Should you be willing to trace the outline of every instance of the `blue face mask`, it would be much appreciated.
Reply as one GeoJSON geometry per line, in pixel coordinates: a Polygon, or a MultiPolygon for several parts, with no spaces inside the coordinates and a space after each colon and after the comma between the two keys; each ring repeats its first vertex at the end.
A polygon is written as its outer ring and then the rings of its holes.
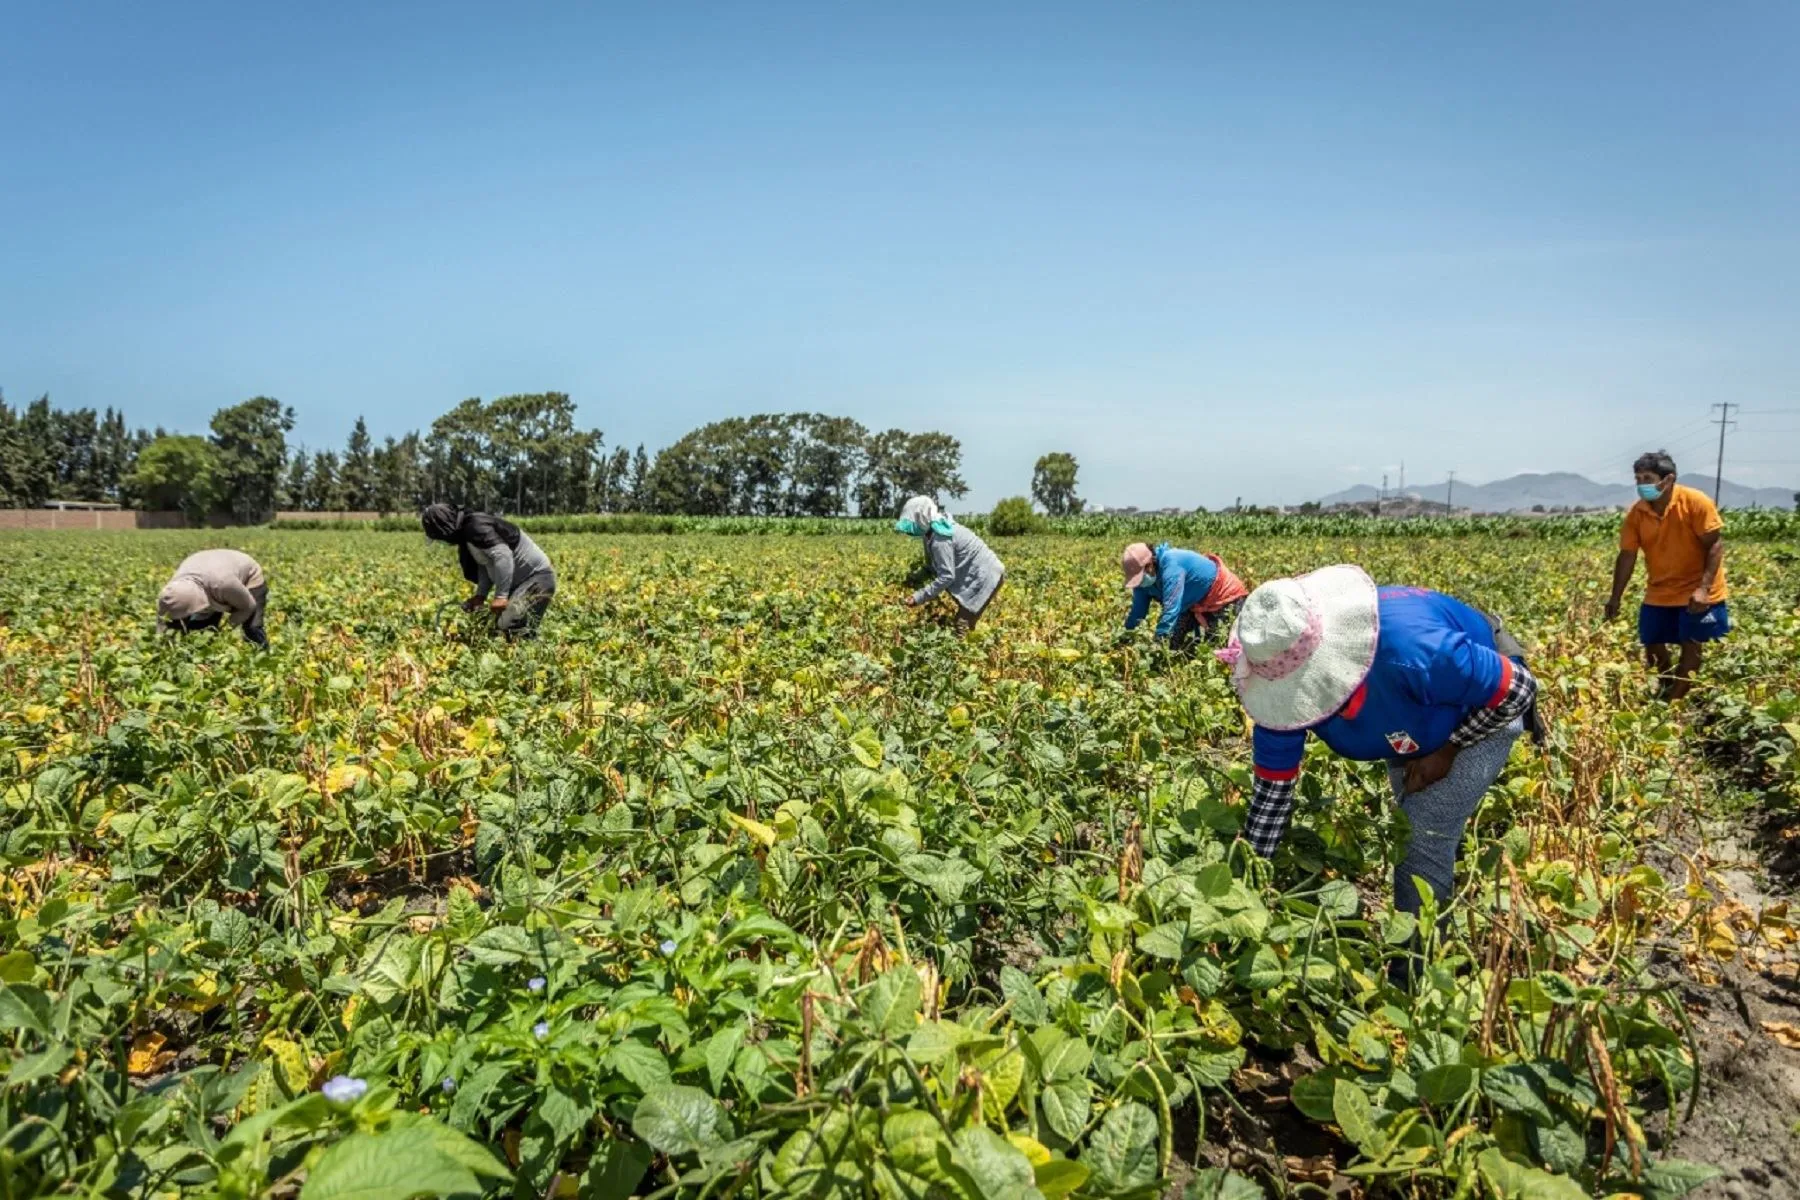
{"type": "Polygon", "coordinates": [[[1654,503],[1661,495],[1660,485],[1652,484],[1638,484],[1636,488],[1638,494],[1643,501],[1654,503]]]}

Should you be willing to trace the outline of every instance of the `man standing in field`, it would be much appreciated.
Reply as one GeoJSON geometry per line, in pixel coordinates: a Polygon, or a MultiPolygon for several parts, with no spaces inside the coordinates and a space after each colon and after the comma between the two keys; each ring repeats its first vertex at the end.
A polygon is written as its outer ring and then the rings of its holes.
{"type": "Polygon", "coordinates": [[[1701,660],[1703,643],[1722,639],[1730,630],[1726,580],[1723,565],[1722,519],[1713,501],[1700,491],[1677,483],[1676,463],[1665,451],[1641,455],[1634,464],[1639,501],[1625,514],[1605,618],[1610,621],[1618,616],[1621,598],[1633,574],[1640,549],[1646,558],[1648,581],[1638,620],[1639,641],[1645,646],[1648,664],[1658,675],[1662,697],[1674,701],[1687,695],[1701,660]],[[1671,667],[1671,646],[1679,644],[1679,658],[1671,667]]]}

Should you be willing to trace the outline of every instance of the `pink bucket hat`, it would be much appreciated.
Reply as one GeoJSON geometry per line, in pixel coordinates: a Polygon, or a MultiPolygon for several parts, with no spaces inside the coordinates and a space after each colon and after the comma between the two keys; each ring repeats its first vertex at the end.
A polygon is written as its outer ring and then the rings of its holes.
{"type": "Polygon", "coordinates": [[[1155,558],[1151,547],[1145,543],[1139,542],[1128,545],[1123,552],[1121,563],[1126,582],[1126,590],[1132,590],[1140,586],[1146,573],[1154,566],[1155,558]]]}
{"type": "Polygon", "coordinates": [[[1277,731],[1314,726],[1342,708],[1368,675],[1374,659],[1379,630],[1378,589],[1362,568],[1346,564],[1324,568],[1301,577],[1268,581],[1250,593],[1234,625],[1227,646],[1216,655],[1232,667],[1232,682],[1247,713],[1257,725],[1277,731]]]}

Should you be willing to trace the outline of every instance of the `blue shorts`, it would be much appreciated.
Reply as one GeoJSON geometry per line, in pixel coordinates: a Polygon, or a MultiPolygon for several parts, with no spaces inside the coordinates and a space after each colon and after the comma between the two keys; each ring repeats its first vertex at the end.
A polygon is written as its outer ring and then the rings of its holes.
{"type": "Polygon", "coordinates": [[[1721,640],[1731,629],[1727,602],[1719,602],[1702,614],[1690,613],[1685,605],[1666,606],[1640,605],[1637,635],[1644,646],[1721,640]]]}

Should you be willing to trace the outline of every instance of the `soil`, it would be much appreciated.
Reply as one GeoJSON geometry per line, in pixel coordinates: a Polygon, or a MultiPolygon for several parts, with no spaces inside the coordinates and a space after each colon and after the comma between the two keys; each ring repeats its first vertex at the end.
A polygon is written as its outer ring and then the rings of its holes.
{"type": "MultiPolygon", "coordinates": [[[[1716,984],[1698,983],[1683,963],[1672,959],[1656,965],[1657,974],[1674,982],[1691,1019],[1699,1057],[1700,1091],[1692,1119],[1681,1123],[1671,1140],[1661,1113],[1645,1120],[1646,1131],[1662,1154],[1717,1166],[1723,1174],[1690,1194],[1694,1200],[1789,1200],[1800,1195],[1800,1047],[1800,971],[1792,956],[1750,965],[1740,959],[1715,967],[1716,984]],[[1793,1047],[1778,1039],[1771,1030],[1779,1030],[1793,1047]]],[[[1732,900],[1759,914],[1792,895],[1792,876],[1769,863],[1762,853],[1747,852],[1730,836],[1704,831],[1674,841],[1693,843],[1692,854],[1725,899],[1732,900]]],[[[1768,844],[1760,839],[1758,849],[1766,853],[1768,844]]]]}

